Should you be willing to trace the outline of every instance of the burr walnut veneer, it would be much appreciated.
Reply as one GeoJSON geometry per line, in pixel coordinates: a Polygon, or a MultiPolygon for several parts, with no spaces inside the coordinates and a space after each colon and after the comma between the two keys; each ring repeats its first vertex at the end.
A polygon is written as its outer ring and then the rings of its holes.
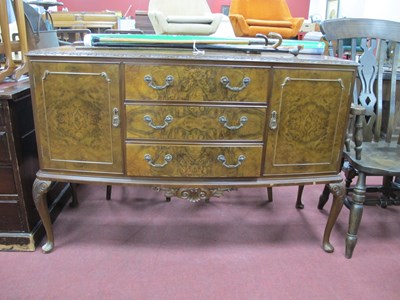
{"type": "MultiPolygon", "coordinates": [[[[146,49],[140,50],[97,48],[66,48],[39,50],[29,53],[30,74],[33,93],[35,121],[40,161],[40,168],[34,186],[34,198],[41,217],[46,226],[48,241],[43,247],[44,252],[52,251],[54,240],[44,196],[52,181],[149,186],[165,192],[167,197],[179,197],[194,201],[205,200],[233,189],[250,187],[328,183],[335,197],[344,197],[344,185],[339,174],[345,133],[356,66],[354,62],[319,56],[278,53],[251,54],[210,51],[197,55],[187,50],[164,50],[146,49]]],[[[334,250],[325,237],[324,246],[328,252],[334,250]]],[[[328,228],[335,220],[328,220],[328,228]]]]}

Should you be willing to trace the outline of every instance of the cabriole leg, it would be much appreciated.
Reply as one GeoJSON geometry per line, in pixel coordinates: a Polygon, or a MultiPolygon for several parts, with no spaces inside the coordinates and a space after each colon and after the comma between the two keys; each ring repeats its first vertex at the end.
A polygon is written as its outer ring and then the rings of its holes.
{"type": "Polygon", "coordinates": [[[42,250],[45,254],[51,252],[54,246],[54,239],[51,221],[49,213],[46,199],[46,195],[51,185],[51,181],[47,181],[35,179],[33,186],[33,196],[34,202],[44,226],[47,237],[47,242],[42,246],[42,250]]]}
{"type": "Polygon", "coordinates": [[[331,232],[342,209],[346,192],[345,184],[343,182],[339,183],[336,183],[325,186],[325,190],[328,187],[333,196],[332,205],[328,218],[324,233],[323,240],[323,247],[324,251],[330,253],[334,251],[334,247],[332,245],[329,240],[330,238],[331,232]]]}

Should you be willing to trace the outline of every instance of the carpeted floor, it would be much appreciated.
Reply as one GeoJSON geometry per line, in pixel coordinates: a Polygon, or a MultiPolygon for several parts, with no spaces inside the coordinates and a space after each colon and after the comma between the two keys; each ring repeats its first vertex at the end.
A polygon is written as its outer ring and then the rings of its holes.
{"type": "Polygon", "coordinates": [[[77,208],[65,207],[54,225],[56,243],[54,252],[48,255],[42,254],[39,248],[34,252],[0,252],[0,299],[227,299],[361,299],[365,300],[386,299],[400,299],[399,277],[400,273],[400,208],[366,207],[359,233],[359,241],[351,260],[344,258],[344,240],[348,219],[348,210],[344,208],[332,235],[332,240],[337,250],[330,255],[322,251],[321,242],[330,202],[322,212],[316,208],[322,186],[306,186],[303,197],[304,211],[294,208],[297,191],[296,187],[274,187],[274,203],[267,202],[266,189],[244,189],[227,193],[222,198],[214,198],[211,203],[192,203],[173,198],[170,203],[166,202],[162,194],[148,188],[123,187],[113,186],[112,201],[105,200],[105,186],[80,185],[77,192],[81,202],[77,208]]]}

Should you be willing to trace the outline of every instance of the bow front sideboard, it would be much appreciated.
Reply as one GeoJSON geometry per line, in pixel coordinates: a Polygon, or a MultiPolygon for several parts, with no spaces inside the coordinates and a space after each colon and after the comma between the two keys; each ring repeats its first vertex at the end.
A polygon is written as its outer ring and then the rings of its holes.
{"type": "MultiPolygon", "coordinates": [[[[166,197],[176,197],[194,201],[205,200],[236,188],[267,187],[287,185],[330,184],[334,197],[344,197],[345,190],[340,173],[341,160],[356,67],[354,62],[326,57],[300,54],[296,57],[288,53],[275,53],[251,54],[235,52],[207,51],[203,54],[196,54],[189,50],[169,49],[122,49],[79,47],[63,47],[29,52],[29,63],[40,166],[33,189],[35,203],[45,226],[48,239],[42,250],[49,253],[54,247],[53,233],[44,198],[51,181],[113,185],[150,186],[165,192],[166,197]]],[[[324,249],[332,249],[328,240],[324,239],[324,249]]],[[[333,220],[328,220],[328,226],[332,226],[333,220]]]]}

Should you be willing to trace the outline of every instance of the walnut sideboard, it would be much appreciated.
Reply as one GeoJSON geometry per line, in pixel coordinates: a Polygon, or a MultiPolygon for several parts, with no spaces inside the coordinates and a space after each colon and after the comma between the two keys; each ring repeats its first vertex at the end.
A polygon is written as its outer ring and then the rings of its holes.
{"type": "MultiPolygon", "coordinates": [[[[279,53],[252,54],[229,52],[207,51],[203,54],[196,54],[189,50],[125,49],[78,47],[63,47],[29,52],[29,63],[40,166],[33,189],[35,204],[44,223],[48,239],[43,248],[44,252],[50,252],[54,246],[53,232],[44,197],[52,181],[79,183],[98,183],[108,185],[140,185],[158,188],[169,197],[185,198],[191,201],[205,200],[234,188],[267,187],[285,185],[330,184],[334,197],[344,197],[345,190],[340,173],[342,153],[356,67],[354,62],[320,56],[279,53]]],[[[333,249],[328,240],[324,238],[324,248],[328,251],[333,249]]],[[[328,220],[327,227],[332,226],[335,220],[328,220]]]]}

